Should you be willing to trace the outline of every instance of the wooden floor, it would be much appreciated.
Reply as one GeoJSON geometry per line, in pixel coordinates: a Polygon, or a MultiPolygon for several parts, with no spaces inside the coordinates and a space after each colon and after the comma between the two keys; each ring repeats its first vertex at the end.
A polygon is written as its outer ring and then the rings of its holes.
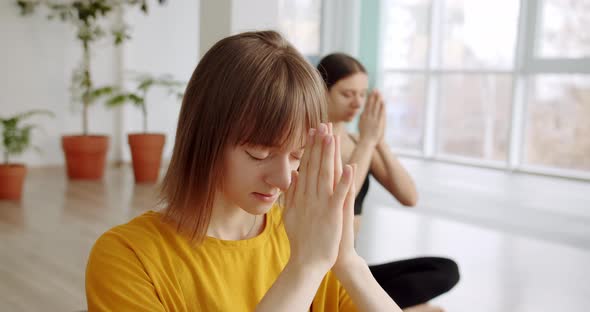
{"type": "MultiPolygon", "coordinates": [[[[405,158],[401,160],[415,179],[420,198],[415,213],[458,221],[508,233],[565,244],[590,250],[590,182],[496,170],[405,158]]],[[[367,213],[371,213],[371,207],[382,206],[397,208],[402,207],[377,183],[372,183],[366,200],[367,213]]]]}
{"type": "Polygon", "coordinates": [[[84,289],[84,271],[89,251],[97,237],[111,227],[124,222],[141,213],[154,207],[156,188],[151,185],[134,185],[132,174],[128,168],[108,169],[103,182],[74,182],[66,180],[62,168],[30,170],[25,187],[25,193],[20,203],[0,201],[0,295],[0,311],[76,311],[86,308],[84,289]]]}
{"type": "MultiPolygon", "coordinates": [[[[507,177],[499,172],[403,160],[415,177],[420,190],[421,200],[416,209],[403,209],[386,198],[375,185],[371,190],[358,243],[359,252],[370,264],[424,255],[446,256],[455,259],[461,268],[462,278],[458,286],[449,293],[435,300],[449,311],[514,311],[587,311],[590,301],[590,249],[586,246],[590,205],[583,207],[590,194],[576,194],[589,188],[588,183],[574,184],[564,180],[529,177],[507,177]],[[574,204],[560,210],[552,205],[568,197],[574,204]],[[552,217],[557,221],[548,232],[536,231],[552,217]],[[554,194],[539,193],[542,186],[554,194]],[[470,179],[479,179],[482,183],[471,185],[470,179]],[[493,185],[485,188],[485,180],[493,185]],[[512,192],[517,186],[519,194],[512,192]]],[[[89,251],[96,238],[106,230],[154,207],[157,189],[150,185],[134,185],[131,170],[126,166],[119,168],[109,168],[103,182],[74,182],[66,180],[62,168],[30,169],[21,203],[0,201],[0,311],[78,311],[86,308],[84,292],[84,271],[89,251]]]]}

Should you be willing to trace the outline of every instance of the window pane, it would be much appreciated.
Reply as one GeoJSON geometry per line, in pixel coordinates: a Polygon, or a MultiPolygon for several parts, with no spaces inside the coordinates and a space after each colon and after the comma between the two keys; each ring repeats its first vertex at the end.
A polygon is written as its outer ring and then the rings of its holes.
{"type": "Polygon", "coordinates": [[[527,126],[525,146],[525,163],[548,166],[569,169],[590,170],[590,77],[586,76],[566,75],[543,75],[535,77],[529,90],[527,112],[527,126]]]}
{"type": "Polygon", "coordinates": [[[279,7],[279,28],[282,34],[304,55],[320,55],[321,15],[321,0],[280,0],[279,7]]]}
{"type": "Polygon", "coordinates": [[[427,63],[427,56],[429,34],[428,25],[430,5],[430,0],[388,0],[383,3],[385,10],[383,24],[383,46],[382,57],[384,68],[425,68],[427,63]]]}
{"type": "Polygon", "coordinates": [[[385,136],[386,140],[393,146],[408,149],[422,150],[423,138],[425,98],[426,93],[425,86],[425,75],[387,74],[384,78],[384,87],[383,94],[385,102],[387,114],[387,124],[385,136]]]}
{"type": "Polygon", "coordinates": [[[512,85],[512,79],[510,75],[466,75],[455,74],[441,76],[440,115],[437,134],[438,142],[437,150],[439,154],[451,154],[488,160],[505,161],[507,157],[509,130],[511,109],[512,85]]]}
{"type": "Polygon", "coordinates": [[[442,42],[442,69],[480,69],[484,68],[499,69],[512,69],[514,54],[518,22],[519,1],[511,0],[498,0],[494,1],[484,0],[447,0],[443,9],[442,42]]]}
{"type": "Polygon", "coordinates": [[[539,57],[575,58],[590,57],[590,16],[590,1],[586,0],[542,0],[540,26],[539,57]]]}

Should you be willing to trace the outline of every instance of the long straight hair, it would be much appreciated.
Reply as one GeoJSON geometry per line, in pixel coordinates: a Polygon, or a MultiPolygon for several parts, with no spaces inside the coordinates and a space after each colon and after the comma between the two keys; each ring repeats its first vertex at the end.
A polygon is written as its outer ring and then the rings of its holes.
{"type": "Polygon", "coordinates": [[[326,89],[318,72],[281,35],[273,31],[243,33],[225,38],[215,44],[203,57],[193,73],[186,90],[179,117],[172,157],[161,188],[160,203],[165,206],[164,220],[173,223],[179,232],[186,235],[194,243],[201,243],[210,221],[215,196],[223,180],[222,165],[224,152],[228,147],[243,144],[270,146],[285,146],[299,143],[307,129],[317,126],[326,119],[326,89]]]}

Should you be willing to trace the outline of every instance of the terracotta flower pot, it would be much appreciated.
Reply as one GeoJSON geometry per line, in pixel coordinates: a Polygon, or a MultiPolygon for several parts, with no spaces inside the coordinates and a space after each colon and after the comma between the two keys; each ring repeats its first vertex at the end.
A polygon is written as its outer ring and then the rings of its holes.
{"type": "Polygon", "coordinates": [[[9,200],[17,200],[21,199],[24,181],[26,174],[27,169],[24,165],[20,164],[2,164],[0,167],[0,200],[4,199],[9,200]]]}
{"type": "Polygon", "coordinates": [[[67,174],[70,179],[101,180],[104,174],[106,155],[108,149],[109,137],[100,135],[72,135],[72,136],[62,136],[62,145],[65,155],[66,160],[67,174]]]}
{"type": "Polygon", "coordinates": [[[165,134],[150,133],[137,133],[128,135],[128,142],[130,146],[132,156],[133,168],[136,183],[153,183],[157,181],[160,168],[163,149],[165,142],[165,134]]]}

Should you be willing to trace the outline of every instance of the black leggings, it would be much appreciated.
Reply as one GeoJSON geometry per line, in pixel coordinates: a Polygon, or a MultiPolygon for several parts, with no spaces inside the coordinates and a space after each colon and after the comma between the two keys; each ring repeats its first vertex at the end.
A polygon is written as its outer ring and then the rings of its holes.
{"type": "Polygon", "coordinates": [[[381,286],[389,295],[402,309],[427,302],[432,299],[448,291],[456,285],[459,280],[459,272],[457,264],[452,260],[444,258],[432,257],[422,257],[392,262],[378,265],[370,266],[370,270],[377,281],[381,286]]]}

